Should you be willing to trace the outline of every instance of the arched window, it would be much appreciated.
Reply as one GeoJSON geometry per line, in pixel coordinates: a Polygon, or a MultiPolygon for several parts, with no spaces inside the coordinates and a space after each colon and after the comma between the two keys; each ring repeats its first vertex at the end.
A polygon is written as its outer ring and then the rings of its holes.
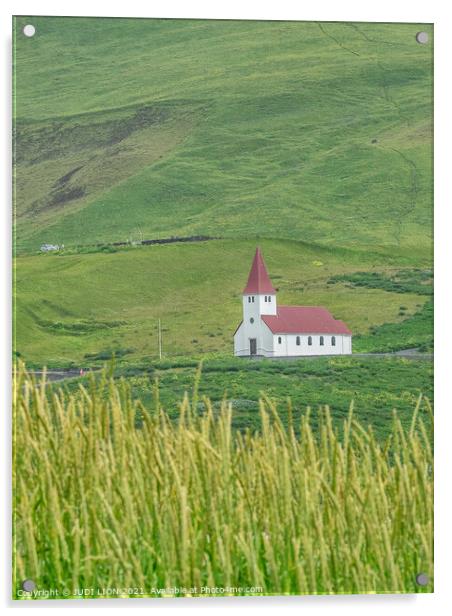
{"type": "Polygon", "coordinates": [[[311,346],[312,346],[312,336],[309,336],[308,339],[308,345],[311,346]]]}
{"type": "Polygon", "coordinates": [[[268,301],[271,302],[271,296],[268,296],[268,301]]]}
{"type": "Polygon", "coordinates": [[[251,296],[248,296],[248,302],[251,303],[251,296]]]}
{"type": "Polygon", "coordinates": [[[267,300],[267,296],[265,296],[265,302],[269,301],[267,300]]]}
{"type": "Polygon", "coordinates": [[[252,297],[252,303],[254,303],[254,299],[255,299],[253,295],[252,297]]]}
{"type": "Polygon", "coordinates": [[[281,344],[282,340],[282,338],[280,337],[278,337],[278,344],[281,344]]]}
{"type": "Polygon", "coordinates": [[[324,337],[322,336],[320,336],[320,346],[323,346],[324,344],[324,337]]]}
{"type": "Polygon", "coordinates": [[[332,346],[336,346],[336,340],[335,336],[332,336],[331,340],[331,344],[332,346]]]}
{"type": "Polygon", "coordinates": [[[296,339],[296,345],[299,346],[300,346],[300,336],[297,336],[296,339]]]}

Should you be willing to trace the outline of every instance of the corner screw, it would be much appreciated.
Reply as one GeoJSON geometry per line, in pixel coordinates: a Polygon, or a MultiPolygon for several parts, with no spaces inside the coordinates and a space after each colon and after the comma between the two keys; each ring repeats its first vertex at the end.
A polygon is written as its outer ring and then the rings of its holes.
{"type": "Polygon", "coordinates": [[[24,590],[26,592],[32,592],[36,587],[36,585],[34,581],[30,579],[27,579],[22,582],[22,590],[24,590]]]}
{"type": "Polygon", "coordinates": [[[416,35],[416,41],[420,44],[425,44],[428,42],[429,38],[428,33],[423,31],[422,32],[418,32],[416,35]]]}
{"type": "Polygon", "coordinates": [[[416,577],[416,583],[421,586],[425,586],[428,585],[429,581],[429,578],[427,574],[423,573],[419,573],[416,577]]]}

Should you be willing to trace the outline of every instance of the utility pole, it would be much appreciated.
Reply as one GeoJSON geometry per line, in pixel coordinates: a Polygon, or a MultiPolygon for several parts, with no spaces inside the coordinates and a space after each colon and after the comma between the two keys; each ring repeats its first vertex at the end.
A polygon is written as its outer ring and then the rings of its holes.
{"type": "Polygon", "coordinates": [[[160,361],[162,358],[162,337],[161,324],[161,320],[159,317],[158,322],[158,338],[159,356],[160,361]]]}

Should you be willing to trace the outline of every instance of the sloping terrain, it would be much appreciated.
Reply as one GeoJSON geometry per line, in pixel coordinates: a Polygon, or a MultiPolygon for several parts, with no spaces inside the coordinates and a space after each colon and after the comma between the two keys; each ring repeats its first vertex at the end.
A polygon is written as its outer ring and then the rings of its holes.
{"type": "MultiPolygon", "coordinates": [[[[164,356],[216,354],[232,354],[232,336],[242,317],[241,294],[245,284],[255,247],[254,240],[215,240],[209,242],[128,248],[109,253],[29,256],[16,258],[16,310],[15,349],[27,363],[61,366],[71,363],[90,365],[113,354],[131,361],[143,357],[155,358],[158,354],[158,320],[161,318],[164,356]]],[[[324,305],[338,318],[347,322],[355,336],[354,349],[360,351],[405,348],[431,342],[431,317],[413,323],[409,319],[423,308],[432,287],[408,285],[396,291],[385,280],[401,268],[400,260],[352,251],[324,248],[285,240],[262,240],[260,244],[281,305],[324,305]],[[366,286],[351,285],[347,280],[355,280],[354,273],[364,270],[381,273],[366,286]],[[396,329],[382,340],[379,330],[386,323],[393,323],[396,329]],[[404,335],[404,326],[408,326],[408,337],[404,335]]]]}
{"type": "MultiPolygon", "coordinates": [[[[82,209],[116,185],[136,174],[137,170],[158,161],[181,142],[191,130],[196,117],[196,110],[188,106],[168,105],[159,104],[103,113],[102,112],[49,121],[18,124],[16,135],[18,177],[16,194],[18,231],[18,246],[25,244],[30,236],[33,243],[36,233],[41,234],[42,240],[50,239],[51,243],[66,244],[71,243],[65,230],[47,232],[57,220],[65,220],[68,213],[85,220],[85,225],[78,229],[73,239],[82,245],[90,232],[96,233],[94,221],[82,209]]],[[[140,229],[128,229],[129,235],[124,237],[123,225],[112,228],[113,238],[123,240],[139,234],[140,229]]],[[[130,201],[127,196],[122,204],[124,216],[130,205],[130,201]]]]}
{"type": "Polygon", "coordinates": [[[431,176],[432,46],[416,44],[414,36],[420,27],[413,24],[380,24],[64,18],[33,18],[38,33],[30,40],[21,34],[21,26],[32,19],[16,18],[15,49],[15,83],[17,252],[36,252],[43,241],[67,246],[201,233],[226,237],[283,237],[337,246],[388,251],[395,249],[416,261],[431,255],[432,180],[431,176]]]}
{"type": "Polygon", "coordinates": [[[432,227],[431,45],[418,45],[413,37],[420,27],[412,24],[376,24],[53,18],[19,18],[15,19],[14,52],[15,86],[14,117],[15,142],[16,288],[15,352],[29,362],[57,365],[88,363],[116,354],[132,360],[157,354],[157,321],[162,318],[164,355],[230,353],[232,334],[241,316],[240,295],[257,242],[261,245],[284,304],[323,304],[353,329],[355,350],[390,350],[413,347],[432,348],[430,292],[404,286],[403,293],[387,281],[399,271],[431,270],[432,227]],[[200,234],[225,238],[200,244],[134,248],[107,253],[93,245],[200,234]],[[61,256],[37,255],[42,242],[66,246],[61,256]],[[22,25],[31,21],[37,26],[35,38],[22,36],[22,25]]]}

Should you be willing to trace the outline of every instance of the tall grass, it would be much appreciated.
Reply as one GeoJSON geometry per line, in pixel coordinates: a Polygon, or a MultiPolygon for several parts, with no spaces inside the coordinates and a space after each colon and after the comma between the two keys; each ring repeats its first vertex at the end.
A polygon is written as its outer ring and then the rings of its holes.
{"type": "Polygon", "coordinates": [[[61,596],[79,596],[80,589],[91,589],[90,597],[112,588],[123,595],[157,594],[155,589],[177,587],[180,594],[206,594],[205,587],[220,587],[219,594],[246,594],[394,592],[432,591],[432,584],[421,589],[414,580],[420,571],[433,575],[433,494],[431,428],[428,403],[415,409],[411,427],[405,430],[395,415],[391,435],[383,444],[354,419],[352,410],[340,429],[334,429],[329,408],[321,408],[317,432],[312,431],[309,411],[301,417],[290,416],[289,427],[285,429],[272,403],[264,396],[260,402],[261,429],[255,433],[231,430],[231,408],[225,399],[218,414],[206,400],[207,412],[197,415],[197,393],[181,402],[178,422],[171,422],[159,403],[157,388],[153,408],[146,409],[132,398],[125,383],[116,383],[106,373],[72,396],[61,389],[50,393],[44,380],[37,382],[19,365],[14,383],[14,517],[15,547],[14,596],[24,579],[34,579],[38,590],[57,589],[61,596]],[[137,429],[137,415],[143,420],[137,429]]]}

